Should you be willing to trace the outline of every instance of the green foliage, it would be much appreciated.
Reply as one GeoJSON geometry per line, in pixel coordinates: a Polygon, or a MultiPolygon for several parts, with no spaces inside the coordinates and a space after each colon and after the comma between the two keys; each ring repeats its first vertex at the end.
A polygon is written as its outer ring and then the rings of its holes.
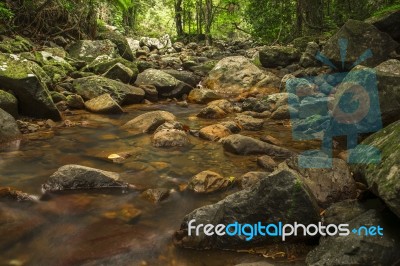
{"type": "Polygon", "coordinates": [[[389,12],[400,10],[400,0],[398,1],[396,1],[396,3],[392,5],[385,7],[375,12],[374,12],[373,16],[375,17],[379,17],[389,12]]]}
{"type": "Polygon", "coordinates": [[[12,19],[14,17],[14,13],[7,7],[5,3],[0,3],[0,20],[5,21],[12,19]]]}

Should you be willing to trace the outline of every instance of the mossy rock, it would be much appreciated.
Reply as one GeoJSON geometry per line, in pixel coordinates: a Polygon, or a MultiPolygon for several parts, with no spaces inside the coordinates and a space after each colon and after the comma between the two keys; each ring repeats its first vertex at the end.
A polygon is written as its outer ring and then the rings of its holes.
{"type": "Polygon", "coordinates": [[[131,81],[134,82],[136,79],[139,73],[138,67],[136,62],[131,62],[127,60],[120,57],[114,58],[112,58],[108,56],[101,56],[97,58],[86,67],[82,70],[92,72],[96,74],[101,75],[105,73],[109,70],[115,65],[119,63],[130,69],[132,72],[132,77],[131,81]]]}
{"type": "Polygon", "coordinates": [[[20,36],[16,36],[15,38],[6,38],[1,42],[0,43],[0,52],[9,53],[18,53],[30,51],[34,48],[33,47],[32,43],[28,40],[20,36]]]}
{"type": "Polygon", "coordinates": [[[88,63],[92,62],[94,60],[98,57],[102,55],[108,55],[111,57],[116,57],[118,53],[117,52],[117,48],[115,44],[109,40],[94,40],[96,41],[88,40],[82,40],[77,42],[70,46],[67,50],[71,57],[77,60],[82,60],[88,63]]]}
{"type": "Polygon", "coordinates": [[[100,40],[109,40],[115,44],[117,46],[119,55],[125,59],[131,61],[133,61],[135,58],[130,47],[126,38],[121,34],[117,32],[113,31],[107,31],[109,30],[101,32],[97,35],[100,40]]]}
{"type": "Polygon", "coordinates": [[[15,97],[15,96],[5,91],[1,90],[0,91],[0,108],[12,115],[15,119],[18,115],[18,101],[15,97]]]}

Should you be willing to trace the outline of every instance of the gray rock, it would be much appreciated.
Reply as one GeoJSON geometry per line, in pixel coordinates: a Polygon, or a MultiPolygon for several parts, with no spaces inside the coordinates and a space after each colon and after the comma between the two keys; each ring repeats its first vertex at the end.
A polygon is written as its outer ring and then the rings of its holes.
{"type": "Polygon", "coordinates": [[[307,68],[310,67],[315,67],[320,65],[321,64],[318,60],[317,62],[316,58],[315,58],[320,49],[318,44],[314,42],[311,42],[307,44],[307,47],[305,51],[302,55],[300,59],[300,66],[307,68]]]}
{"type": "Polygon", "coordinates": [[[291,64],[296,63],[300,60],[300,53],[297,49],[292,47],[276,46],[271,46],[266,48],[259,53],[260,61],[263,67],[270,68],[281,66],[285,67],[291,64]]]}
{"type": "Polygon", "coordinates": [[[176,121],[176,117],[171,113],[164,111],[151,111],[153,112],[148,112],[141,115],[131,120],[122,126],[122,128],[131,131],[135,131],[141,133],[153,133],[158,127],[166,122],[176,121]]]}
{"type": "Polygon", "coordinates": [[[71,45],[67,50],[71,57],[80,60],[82,60],[88,63],[92,62],[96,58],[101,55],[108,55],[112,57],[115,57],[117,53],[117,47],[114,43],[109,40],[81,40],[71,45]]]}
{"type": "Polygon", "coordinates": [[[2,109],[0,107],[0,143],[4,143],[10,141],[20,138],[21,133],[15,120],[11,115],[2,109]]]}
{"type": "Polygon", "coordinates": [[[192,87],[196,87],[199,83],[201,81],[201,77],[198,76],[191,72],[187,71],[182,71],[171,69],[165,69],[164,72],[185,83],[191,86],[192,87]]]}
{"type": "Polygon", "coordinates": [[[113,114],[119,114],[124,113],[122,109],[114,99],[108,94],[104,94],[102,95],[85,102],[85,106],[87,110],[94,113],[113,114]]]}
{"type": "Polygon", "coordinates": [[[28,194],[24,192],[17,190],[13,188],[7,187],[0,187],[0,202],[34,202],[36,201],[35,197],[28,194]]]}
{"type": "Polygon", "coordinates": [[[116,45],[118,54],[123,58],[129,61],[133,61],[135,59],[133,55],[133,53],[128,43],[126,38],[120,33],[116,31],[108,30],[100,32],[97,36],[97,39],[110,41],[116,45]]]}
{"type": "Polygon", "coordinates": [[[257,160],[257,164],[261,167],[268,171],[272,172],[278,165],[273,159],[273,158],[267,155],[263,155],[265,156],[258,157],[257,160]]]}
{"type": "MultiPolygon", "coordinates": [[[[204,249],[216,248],[221,249],[239,249],[270,244],[280,240],[271,237],[267,237],[258,235],[253,237],[250,241],[245,241],[246,237],[242,235],[228,236],[229,235],[219,236],[216,235],[206,236],[202,231],[198,237],[193,232],[189,237],[188,232],[188,222],[195,218],[195,225],[201,224],[222,224],[226,225],[236,222],[243,224],[255,224],[259,222],[266,223],[277,223],[283,221],[287,223],[292,223],[296,222],[306,224],[317,223],[319,220],[319,211],[315,201],[301,181],[296,175],[288,171],[281,171],[274,173],[267,177],[261,179],[259,185],[233,194],[214,204],[205,206],[195,210],[184,218],[180,230],[176,233],[174,238],[175,242],[178,246],[189,248],[204,249]]],[[[304,237],[290,239],[294,241],[303,241],[304,237]]]]}
{"type": "Polygon", "coordinates": [[[378,29],[383,32],[385,32],[389,34],[392,38],[398,42],[400,42],[400,10],[395,10],[397,11],[390,11],[383,14],[379,16],[375,16],[366,20],[365,22],[373,25],[378,29]]]}
{"type": "Polygon", "coordinates": [[[253,172],[249,172],[241,176],[238,181],[240,188],[245,189],[247,189],[259,184],[260,180],[261,180],[268,177],[271,172],[257,172],[251,171],[253,172]]]}
{"type": "Polygon", "coordinates": [[[156,147],[168,148],[169,147],[181,147],[185,146],[189,144],[189,141],[187,133],[185,131],[177,129],[163,129],[161,130],[157,130],[153,136],[152,141],[153,145],[156,147]]]}
{"type": "Polygon", "coordinates": [[[235,120],[243,129],[251,131],[257,131],[262,130],[262,129],[264,125],[264,120],[262,119],[254,118],[250,116],[241,114],[237,116],[235,120]]]}
{"type": "Polygon", "coordinates": [[[53,174],[50,177],[42,186],[42,191],[61,191],[66,190],[89,189],[112,188],[127,188],[128,184],[120,180],[120,177],[118,173],[110,172],[88,167],[83,166],[79,165],[65,165],[60,168],[53,174]]]}
{"type": "Polygon", "coordinates": [[[106,71],[108,72],[104,73],[104,77],[115,80],[118,80],[124,83],[130,83],[130,82],[133,78],[134,74],[132,70],[124,65],[120,63],[117,63],[108,70],[106,71]]]}
{"type": "Polygon", "coordinates": [[[228,187],[231,183],[230,179],[224,177],[217,173],[209,170],[198,173],[197,175],[193,176],[189,182],[187,189],[197,193],[211,193],[222,190],[228,187]]]}

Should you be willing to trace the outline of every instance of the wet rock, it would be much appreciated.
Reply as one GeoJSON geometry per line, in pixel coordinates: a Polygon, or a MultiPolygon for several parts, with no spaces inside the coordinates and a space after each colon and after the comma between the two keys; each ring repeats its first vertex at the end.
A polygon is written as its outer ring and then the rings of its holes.
{"type": "Polygon", "coordinates": [[[208,76],[204,82],[204,85],[208,88],[217,92],[227,94],[239,94],[252,88],[260,81],[265,78],[265,74],[256,66],[253,64],[246,58],[242,56],[234,56],[225,58],[218,62],[213,69],[209,72],[208,76]]]}
{"type": "Polygon", "coordinates": [[[194,89],[189,93],[188,98],[189,102],[191,102],[201,104],[206,104],[215,100],[217,100],[221,98],[221,97],[211,90],[202,88],[198,88],[194,89]]]}
{"type": "Polygon", "coordinates": [[[271,172],[256,172],[252,171],[254,172],[249,172],[241,176],[238,181],[240,188],[245,189],[247,189],[259,184],[260,180],[267,178],[270,173],[271,172]]]}
{"type": "Polygon", "coordinates": [[[342,222],[349,224],[349,229],[356,228],[363,226],[381,226],[384,230],[383,236],[369,236],[354,234],[351,231],[349,236],[332,236],[321,238],[319,245],[307,255],[306,261],[307,265],[392,265],[400,259],[398,251],[400,247],[399,237],[393,230],[392,226],[388,225],[383,216],[374,209],[365,212],[350,221],[342,222]]]}
{"type": "Polygon", "coordinates": [[[96,58],[101,55],[108,55],[114,58],[117,54],[117,48],[115,44],[109,40],[82,40],[77,42],[70,46],[67,50],[70,56],[75,59],[82,60],[88,63],[92,62],[96,58]]]}
{"type": "Polygon", "coordinates": [[[5,91],[1,90],[0,91],[0,108],[2,109],[13,116],[15,119],[18,115],[18,101],[15,97],[15,96],[5,91]]]}
{"type": "Polygon", "coordinates": [[[31,202],[36,201],[35,197],[21,191],[8,187],[0,187],[0,202],[31,202]]]}
{"type": "Polygon", "coordinates": [[[74,94],[70,95],[69,94],[66,98],[66,102],[69,108],[76,109],[83,109],[85,108],[85,104],[83,99],[80,95],[74,94]]]}
{"type": "Polygon", "coordinates": [[[228,128],[221,124],[214,124],[216,125],[212,125],[202,128],[199,132],[199,137],[208,140],[213,141],[217,141],[222,138],[226,137],[232,134],[230,130],[228,128]]]}
{"type": "Polygon", "coordinates": [[[227,128],[228,128],[231,133],[235,134],[239,133],[242,129],[235,121],[227,121],[220,123],[222,125],[227,128]]]}
{"type": "Polygon", "coordinates": [[[192,177],[188,185],[187,189],[197,193],[211,193],[222,190],[228,187],[231,183],[231,181],[227,178],[222,177],[221,175],[212,171],[207,170],[207,171],[200,172],[200,173],[192,177]]]}
{"type": "Polygon", "coordinates": [[[252,116],[244,115],[241,114],[237,116],[235,120],[243,129],[251,131],[257,131],[262,130],[264,124],[264,120],[251,117],[252,116]]]}
{"type": "Polygon", "coordinates": [[[218,119],[223,118],[227,116],[227,113],[219,107],[217,106],[208,106],[204,108],[197,114],[197,117],[208,119],[218,119]]]}
{"type": "Polygon", "coordinates": [[[400,10],[395,10],[397,11],[389,11],[384,13],[384,14],[367,19],[365,22],[373,25],[380,31],[388,33],[392,38],[398,42],[400,42],[400,10]]]}
{"type": "Polygon", "coordinates": [[[108,219],[117,219],[127,223],[131,223],[135,221],[141,216],[142,212],[142,211],[138,209],[134,206],[131,204],[125,204],[121,206],[119,206],[118,207],[112,210],[107,211],[102,214],[102,216],[108,219]]]}
{"type": "Polygon", "coordinates": [[[49,118],[57,121],[61,120],[61,115],[52,101],[50,94],[46,85],[44,82],[49,81],[49,78],[40,66],[33,62],[21,59],[18,55],[14,55],[0,54],[0,62],[2,62],[0,66],[0,83],[4,87],[11,90],[18,99],[19,103],[19,108],[20,114],[40,118],[49,118]]]}
{"type": "Polygon", "coordinates": [[[191,86],[192,87],[196,87],[199,83],[201,81],[201,77],[198,76],[191,72],[187,71],[183,71],[172,69],[165,69],[164,72],[185,83],[191,86]]]}
{"type": "Polygon", "coordinates": [[[176,117],[171,113],[164,111],[151,111],[153,112],[148,112],[137,117],[131,120],[122,126],[122,128],[128,130],[133,131],[137,131],[141,133],[151,133],[155,131],[158,127],[168,121],[170,122],[176,120],[176,117]]]}
{"type": "Polygon", "coordinates": [[[241,155],[262,154],[270,155],[271,157],[286,158],[294,153],[284,148],[269,144],[256,139],[238,134],[234,134],[225,138],[221,140],[223,145],[224,149],[229,152],[241,155]]]}
{"type": "Polygon", "coordinates": [[[0,108],[0,143],[3,143],[15,140],[21,137],[21,133],[15,120],[11,115],[0,108]]]}
{"type": "Polygon", "coordinates": [[[368,49],[372,49],[373,56],[363,62],[364,65],[370,67],[374,67],[383,62],[389,59],[389,56],[391,52],[395,51],[399,44],[392,39],[388,34],[380,31],[372,25],[364,22],[350,19],[343,26],[335,35],[328,40],[323,49],[322,53],[336,65],[341,66],[341,57],[338,41],[343,38],[348,40],[347,52],[346,56],[345,67],[347,69],[368,49]]]}
{"type": "Polygon", "coordinates": [[[332,160],[332,168],[304,168],[299,165],[297,157],[292,157],[278,166],[281,169],[291,169],[298,172],[304,183],[309,187],[321,207],[326,207],[333,203],[349,199],[355,199],[357,196],[357,187],[352,175],[346,162],[340,159],[334,158],[332,160]]]}
{"type": "Polygon", "coordinates": [[[110,94],[117,103],[121,105],[130,104],[140,103],[144,98],[145,94],[143,90],[139,88],[100,76],[91,76],[74,80],[72,84],[74,92],[79,95],[85,100],[90,100],[106,93],[110,94]]]}
{"type": "Polygon", "coordinates": [[[293,63],[297,63],[300,59],[300,53],[297,49],[292,47],[276,46],[270,46],[261,51],[260,51],[259,55],[260,61],[263,67],[270,68],[281,66],[285,67],[293,63]]]}
{"type": "Polygon", "coordinates": [[[105,73],[104,72],[104,77],[115,80],[118,80],[124,83],[130,83],[130,82],[133,78],[134,74],[132,70],[129,68],[120,63],[118,63],[113,66],[105,73]]]}
{"type": "Polygon", "coordinates": [[[153,146],[158,147],[166,148],[171,147],[181,147],[185,146],[189,144],[189,141],[188,136],[186,132],[178,129],[161,129],[163,130],[158,130],[154,135],[152,139],[153,146]]]}
{"type": "Polygon", "coordinates": [[[152,102],[156,102],[158,99],[158,92],[155,86],[151,85],[141,85],[140,88],[144,90],[145,94],[145,99],[150,101],[152,102]]]}
{"type": "Polygon", "coordinates": [[[209,105],[206,105],[211,107],[215,106],[218,107],[224,111],[226,113],[232,113],[234,111],[234,107],[231,102],[225,99],[221,99],[219,100],[215,100],[207,104],[209,105]]]}
{"type": "Polygon", "coordinates": [[[370,190],[382,199],[393,212],[400,218],[400,144],[399,140],[400,130],[400,121],[398,121],[370,136],[361,143],[363,145],[369,145],[371,146],[364,149],[359,150],[357,157],[360,164],[352,167],[352,169],[356,175],[366,181],[370,190]],[[374,154],[373,147],[381,152],[381,160],[376,165],[368,162],[374,154]],[[366,163],[369,167],[364,167],[366,163]]]}
{"type": "Polygon", "coordinates": [[[94,113],[113,114],[119,114],[123,113],[123,111],[121,107],[114,100],[109,94],[104,94],[102,95],[85,102],[85,106],[87,110],[94,113]]]}
{"type": "Polygon", "coordinates": [[[112,188],[127,188],[128,184],[120,180],[120,177],[118,173],[111,172],[105,171],[98,169],[87,167],[79,165],[65,165],[60,168],[53,174],[50,177],[42,186],[42,191],[61,191],[66,190],[89,189],[112,188]]]}
{"type": "MultiPolygon", "coordinates": [[[[224,249],[238,249],[247,248],[253,246],[260,246],[280,241],[275,238],[265,237],[257,235],[252,238],[251,241],[246,241],[246,237],[237,235],[233,236],[226,235],[222,236],[213,235],[207,237],[200,229],[200,234],[197,236],[193,234],[188,235],[188,224],[192,219],[196,219],[193,225],[204,224],[222,224],[226,225],[237,222],[240,224],[255,224],[261,221],[263,223],[277,223],[281,221],[288,223],[292,223],[296,222],[304,224],[310,224],[319,222],[319,211],[315,201],[299,178],[294,174],[288,171],[280,171],[261,179],[258,186],[235,193],[214,204],[205,206],[195,210],[184,218],[179,231],[175,234],[174,239],[175,243],[179,246],[188,248],[205,249],[215,248],[224,249]]],[[[304,241],[303,237],[292,238],[293,241],[304,241]]]]}
{"type": "Polygon", "coordinates": [[[143,198],[144,198],[154,203],[158,203],[168,198],[170,193],[169,189],[165,188],[157,188],[153,189],[148,189],[146,190],[141,194],[143,198]]]}
{"type": "Polygon", "coordinates": [[[273,160],[273,158],[267,155],[263,155],[265,156],[258,157],[257,160],[257,164],[261,167],[267,170],[268,171],[272,172],[276,168],[278,164],[273,160]]]}
{"type": "Polygon", "coordinates": [[[269,135],[265,135],[265,136],[260,137],[260,140],[264,142],[278,146],[284,145],[283,144],[283,142],[278,139],[275,138],[269,135]]]}

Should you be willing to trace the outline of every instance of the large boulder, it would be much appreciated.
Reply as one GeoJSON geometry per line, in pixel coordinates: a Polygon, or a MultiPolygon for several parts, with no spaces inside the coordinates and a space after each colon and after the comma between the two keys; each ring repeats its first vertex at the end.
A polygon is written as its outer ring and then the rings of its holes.
{"type": "Polygon", "coordinates": [[[135,58],[128,42],[126,38],[121,34],[115,31],[106,30],[108,31],[100,32],[97,37],[97,38],[101,40],[108,40],[115,44],[117,48],[118,52],[119,55],[123,58],[132,62],[135,58]]]}
{"type": "Polygon", "coordinates": [[[104,94],[102,95],[85,102],[84,104],[85,104],[86,109],[90,111],[91,112],[97,113],[112,114],[118,114],[123,113],[122,109],[114,99],[108,94],[104,94]]]}
{"type": "Polygon", "coordinates": [[[234,56],[225,58],[218,62],[213,69],[209,72],[208,76],[203,83],[204,83],[204,86],[214,91],[226,94],[239,94],[252,88],[257,86],[255,85],[265,78],[265,74],[258,67],[252,63],[246,58],[242,56],[234,56]]]}
{"type": "Polygon", "coordinates": [[[117,47],[112,41],[108,40],[80,40],[70,46],[67,50],[70,56],[75,59],[82,60],[88,63],[92,62],[95,59],[99,56],[104,55],[108,55],[112,57],[116,57],[117,53],[117,47]]]}
{"type": "Polygon", "coordinates": [[[280,67],[278,66],[284,67],[299,62],[301,54],[297,49],[292,47],[278,46],[269,46],[259,52],[259,59],[263,67],[269,68],[280,67]]]}
{"type": "Polygon", "coordinates": [[[59,191],[68,190],[89,189],[112,188],[127,188],[128,184],[120,180],[120,177],[118,173],[105,171],[93,168],[83,166],[79,165],[66,165],[61,167],[54,173],[50,177],[42,186],[42,191],[59,191]]]}
{"type": "Polygon", "coordinates": [[[132,38],[129,37],[127,38],[126,39],[131,50],[134,55],[136,54],[136,51],[140,50],[141,46],[140,48],[140,41],[138,40],[136,40],[132,38]]]}
{"type": "Polygon", "coordinates": [[[264,142],[250,137],[238,134],[234,134],[222,139],[223,148],[227,151],[236,154],[241,155],[245,155],[264,154],[269,155],[272,157],[286,158],[289,156],[293,155],[293,152],[285,148],[280,147],[270,144],[264,142]]]}
{"type": "Polygon", "coordinates": [[[373,25],[378,29],[383,32],[385,32],[389,34],[392,38],[398,42],[400,42],[400,10],[396,10],[396,11],[385,12],[384,14],[370,18],[365,21],[366,22],[373,25]]]}
{"type": "MultiPolygon", "coordinates": [[[[188,224],[191,220],[195,220],[192,226],[203,224],[210,224],[214,225],[222,224],[226,226],[233,223],[254,225],[260,222],[263,224],[292,223],[296,222],[304,224],[311,224],[319,222],[319,211],[316,203],[312,195],[307,188],[302,182],[294,173],[287,171],[279,171],[261,179],[258,185],[242,191],[233,194],[214,204],[205,206],[195,210],[184,218],[179,231],[175,235],[175,243],[180,246],[188,248],[205,249],[215,248],[222,249],[239,249],[275,243],[280,243],[281,239],[254,234],[250,237],[239,235],[228,236],[227,234],[219,236],[215,234],[208,236],[201,229],[199,235],[196,235],[193,229],[188,235],[188,224]]],[[[303,236],[290,239],[296,241],[304,240],[303,236]]]]}
{"type": "Polygon", "coordinates": [[[201,79],[199,76],[191,72],[187,71],[183,71],[171,69],[165,69],[164,72],[185,83],[193,87],[195,87],[200,83],[201,79]]]}
{"type": "Polygon", "coordinates": [[[2,62],[0,66],[0,83],[2,87],[13,91],[13,94],[17,97],[19,104],[19,114],[39,118],[48,118],[56,121],[61,120],[61,115],[57,109],[44,82],[48,77],[40,66],[33,62],[21,59],[18,55],[14,55],[0,54],[0,61],[2,62]]]}
{"type": "Polygon", "coordinates": [[[190,143],[189,142],[188,136],[186,132],[182,130],[173,128],[169,129],[165,129],[157,130],[154,135],[152,139],[152,142],[155,147],[165,148],[174,147],[181,147],[185,146],[190,143]]]}
{"type": "Polygon", "coordinates": [[[139,88],[100,76],[90,76],[77,79],[72,82],[72,86],[75,93],[79,95],[85,100],[90,100],[106,93],[110,94],[117,103],[121,105],[130,104],[140,103],[144,99],[145,93],[143,89],[139,88]]]}
{"type": "Polygon", "coordinates": [[[355,174],[366,181],[370,189],[378,196],[383,199],[388,206],[396,215],[400,217],[400,144],[399,140],[400,132],[400,120],[394,123],[365,139],[361,144],[370,146],[364,149],[363,155],[359,156],[361,165],[356,165],[352,168],[355,174]],[[377,164],[367,163],[372,158],[364,155],[369,153],[373,147],[379,150],[381,154],[381,161],[377,164]],[[365,164],[368,164],[366,168],[365,164]]]}
{"type": "Polygon", "coordinates": [[[171,122],[176,120],[176,118],[173,114],[166,111],[151,111],[153,112],[148,112],[138,116],[135,118],[129,121],[121,127],[123,128],[123,129],[131,131],[136,131],[140,133],[151,133],[155,131],[158,127],[166,122],[171,122]]]}
{"type": "Polygon", "coordinates": [[[0,143],[2,143],[10,141],[19,138],[21,134],[19,130],[18,126],[14,118],[8,113],[2,109],[0,107],[0,143]]]}
{"type": "Polygon", "coordinates": [[[13,117],[17,117],[18,115],[18,101],[15,97],[15,96],[5,91],[1,90],[0,91],[0,108],[12,115],[13,117]]]}
{"type": "Polygon", "coordinates": [[[339,45],[339,39],[348,39],[347,52],[345,62],[345,69],[349,69],[367,49],[371,49],[373,54],[372,57],[363,62],[363,64],[369,67],[374,67],[388,59],[391,52],[395,51],[399,44],[392,39],[388,34],[380,31],[372,25],[364,22],[349,19],[345,24],[335,35],[328,40],[323,49],[322,53],[328,58],[337,66],[341,69],[341,55],[339,45]]]}

